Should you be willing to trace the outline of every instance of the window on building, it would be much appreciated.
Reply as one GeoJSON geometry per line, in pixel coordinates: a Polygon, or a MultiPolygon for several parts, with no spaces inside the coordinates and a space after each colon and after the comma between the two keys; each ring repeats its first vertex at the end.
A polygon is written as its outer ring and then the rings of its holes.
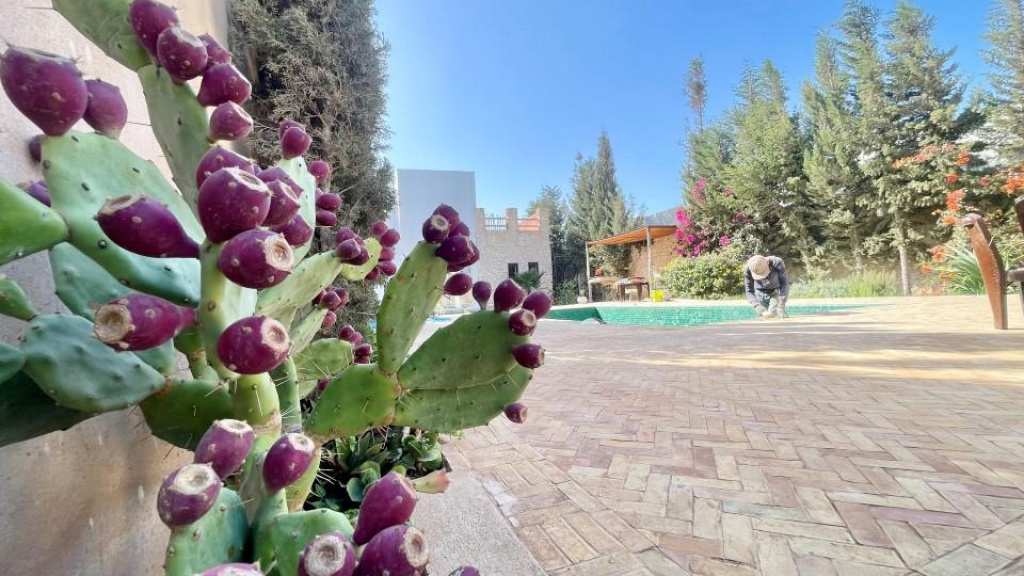
{"type": "Polygon", "coordinates": [[[539,274],[540,272],[539,267],[539,263],[535,262],[529,262],[528,265],[528,269],[531,273],[535,274],[539,274]]]}
{"type": "Polygon", "coordinates": [[[508,277],[511,278],[518,276],[519,272],[519,268],[518,263],[508,263],[508,277]]]}

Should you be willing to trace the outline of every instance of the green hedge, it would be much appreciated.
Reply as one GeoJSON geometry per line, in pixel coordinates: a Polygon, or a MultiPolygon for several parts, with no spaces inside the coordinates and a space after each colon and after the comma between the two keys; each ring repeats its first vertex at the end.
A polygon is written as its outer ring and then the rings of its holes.
{"type": "Polygon", "coordinates": [[[708,253],[695,258],[679,257],[673,260],[662,269],[661,279],[672,296],[705,299],[719,299],[735,297],[743,294],[743,277],[744,261],[732,251],[720,253],[708,253]]]}

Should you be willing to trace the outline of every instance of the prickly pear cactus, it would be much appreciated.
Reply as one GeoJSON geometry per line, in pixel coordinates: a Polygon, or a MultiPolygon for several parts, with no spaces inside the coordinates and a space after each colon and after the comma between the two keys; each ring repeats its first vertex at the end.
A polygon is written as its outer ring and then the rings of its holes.
{"type": "MultiPolygon", "coordinates": [[[[281,575],[414,575],[426,571],[427,547],[422,533],[408,525],[418,488],[394,470],[367,487],[355,528],[344,515],[326,510],[299,512],[316,475],[323,443],[390,424],[446,433],[485,424],[504,411],[509,420],[522,423],[527,409],[518,403],[544,351],[528,339],[551,303],[544,294],[527,296],[510,280],[496,287],[490,311],[482,289],[473,291],[482,309],[439,330],[410,355],[413,342],[442,295],[469,293],[473,278],[461,272],[480,257],[457,211],[443,204],[423,222],[423,238],[398,269],[392,261],[399,233],[378,221],[365,237],[346,227],[335,229],[335,250],[306,257],[316,233],[331,234],[342,199],[327,189],[330,168],[324,161],[305,162],[310,139],[303,126],[287,119],[280,124],[281,162],[264,168],[229,148],[251,131],[253,121],[243,108],[251,87],[215,39],[183,29],[174,10],[154,0],[54,0],[54,8],[108,55],[138,74],[157,138],[168,160],[174,184],[117,139],[127,120],[127,107],[116,86],[83,77],[72,60],[24,47],[9,47],[0,58],[0,82],[10,101],[44,133],[32,141],[43,180],[16,186],[0,178],[0,264],[48,250],[58,295],[72,315],[40,315],[17,284],[0,274],[0,312],[26,325],[19,346],[0,345],[0,446],[67,428],[100,413],[139,405],[152,434],[195,453],[194,462],[170,474],[159,488],[157,513],[172,531],[164,565],[167,576],[281,575]],[[344,284],[378,278],[389,277],[378,316],[377,353],[348,325],[337,331],[339,338],[316,338],[349,299],[344,284]],[[71,130],[82,119],[97,132],[71,130]],[[201,77],[198,94],[185,82],[201,77]]],[[[446,480],[418,484],[421,491],[442,491],[446,480]]]]}

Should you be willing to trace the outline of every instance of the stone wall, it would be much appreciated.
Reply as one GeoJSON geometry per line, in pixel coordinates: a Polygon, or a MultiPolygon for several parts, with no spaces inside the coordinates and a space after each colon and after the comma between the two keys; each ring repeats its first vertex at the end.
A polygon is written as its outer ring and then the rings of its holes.
{"type": "MultiPolygon", "coordinates": [[[[168,532],[156,516],[155,494],[163,475],[185,462],[190,455],[148,435],[137,409],[98,416],[66,432],[59,432],[0,449],[0,557],[2,574],[44,574],[50,576],[119,576],[160,574],[168,532]]],[[[7,42],[76,57],[86,77],[100,77],[121,87],[129,107],[129,122],[121,139],[138,154],[153,161],[166,172],[166,162],[150,130],[146,107],[136,75],[108,58],[88,42],[51,8],[49,0],[3,0],[0,4],[0,37],[7,42]]],[[[3,177],[14,182],[40,177],[29,160],[25,142],[39,131],[14,109],[6,97],[0,95],[0,165],[3,177]]],[[[64,311],[56,297],[45,254],[38,254],[0,268],[24,287],[42,313],[64,311]]],[[[196,33],[209,32],[226,42],[226,0],[163,0],[177,6],[185,26],[196,33]]],[[[25,325],[0,316],[0,340],[13,342],[25,325]]]]}
{"type": "Polygon", "coordinates": [[[543,273],[541,280],[541,289],[552,291],[552,265],[549,235],[549,213],[544,209],[539,210],[539,217],[519,220],[517,208],[507,208],[503,218],[492,219],[492,225],[488,225],[484,209],[477,207],[474,239],[481,252],[481,258],[477,265],[476,278],[496,284],[509,276],[509,263],[517,263],[520,273],[528,270],[529,263],[536,262],[543,273]],[[499,225],[501,229],[493,229],[499,225]]]}

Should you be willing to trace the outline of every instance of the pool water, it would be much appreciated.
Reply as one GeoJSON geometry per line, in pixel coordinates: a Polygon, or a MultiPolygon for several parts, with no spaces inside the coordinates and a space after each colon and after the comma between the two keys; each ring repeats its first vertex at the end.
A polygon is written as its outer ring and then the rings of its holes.
{"type": "MultiPolygon", "coordinates": [[[[674,306],[669,304],[652,306],[592,306],[565,308],[552,308],[547,315],[548,319],[581,321],[593,318],[601,320],[609,324],[621,324],[678,327],[753,320],[758,318],[752,307],[744,305],[698,306],[674,306]]],[[[817,314],[860,307],[853,305],[799,305],[795,304],[785,307],[790,316],[817,314]]]]}

